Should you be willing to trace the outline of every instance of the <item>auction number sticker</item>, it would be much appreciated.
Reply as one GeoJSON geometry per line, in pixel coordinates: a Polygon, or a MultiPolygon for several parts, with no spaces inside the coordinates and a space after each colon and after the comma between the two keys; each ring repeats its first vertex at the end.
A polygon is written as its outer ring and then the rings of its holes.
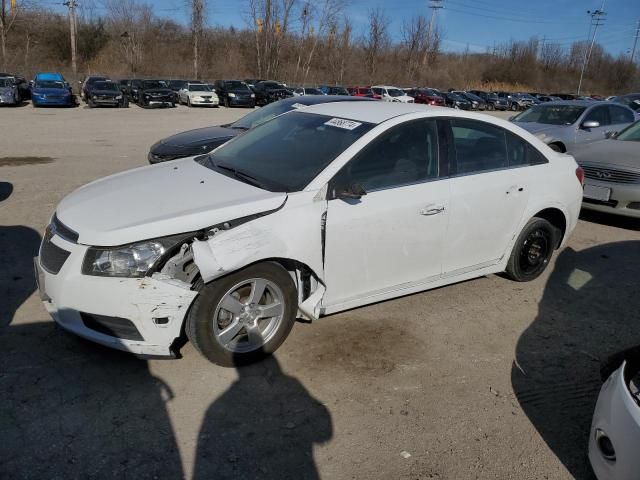
{"type": "Polygon", "coordinates": [[[362,123],[350,120],[337,118],[333,118],[325,123],[325,125],[332,126],[340,128],[347,130],[353,130],[362,124],[362,123]]]}

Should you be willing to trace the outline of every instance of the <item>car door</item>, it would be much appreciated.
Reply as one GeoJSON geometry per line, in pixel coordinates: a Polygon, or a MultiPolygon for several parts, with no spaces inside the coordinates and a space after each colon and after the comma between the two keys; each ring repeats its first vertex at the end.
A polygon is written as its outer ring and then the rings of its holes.
{"type": "Polygon", "coordinates": [[[620,105],[610,104],[612,105],[608,105],[609,114],[611,123],[610,128],[608,133],[612,134],[616,133],[620,131],[631,123],[635,121],[635,117],[633,111],[620,105]]]}
{"type": "Polygon", "coordinates": [[[323,302],[324,306],[340,304],[397,288],[410,282],[426,281],[439,278],[441,271],[441,257],[447,221],[449,192],[447,182],[439,180],[440,158],[437,125],[433,119],[419,119],[399,124],[384,132],[347,163],[330,182],[326,220],[325,275],[327,290],[323,302]],[[339,198],[337,192],[355,184],[361,185],[367,193],[358,199],[339,198]]]}
{"type": "Polygon", "coordinates": [[[443,259],[443,275],[453,276],[497,263],[503,256],[510,241],[515,234],[528,201],[530,180],[527,170],[509,165],[508,144],[511,133],[500,127],[483,121],[453,118],[447,121],[449,127],[446,131],[453,171],[450,181],[450,197],[449,222],[444,244],[443,259]]]}
{"type": "Polygon", "coordinates": [[[588,143],[606,138],[606,132],[611,131],[611,124],[608,105],[598,105],[587,110],[580,121],[576,135],[576,143],[588,143]],[[597,121],[600,125],[597,127],[591,128],[583,127],[584,123],[590,121],[597,121]]]}

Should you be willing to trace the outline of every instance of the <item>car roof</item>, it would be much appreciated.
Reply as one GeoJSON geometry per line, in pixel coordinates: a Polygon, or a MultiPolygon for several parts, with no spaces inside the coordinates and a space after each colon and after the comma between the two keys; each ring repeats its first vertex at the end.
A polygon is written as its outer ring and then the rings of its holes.
{"type": "Polygon", "coordinates": [[[62,80],[63,78],[62,74],[58,73],[50,72],[41,72],[43,73],[38,73],[35,75],[35,79],[38,80],[62,80]]]}
{"type": "Polygon", "coordinates": [[[591,101],[587,100],[558,100],[560,101],[549,102],[545,105],[553,104],[552,105],[559,105],[580,106],[586,107],[605,104],[604,102],[591,101]]]}
{"type": "Polygon", "coordinates": [[[369,102],[363,103],[345,101],[341,101],[310,106],[303,111],[307,113],[345,118],[358,121],[378,124],[395,117],[418,112],[445,112],[449,115],[454,115],[456,111],[448,108],[427,106],[419,104],[409,104],[397,102],[382,102],[373,100],[369,102]]]}
{"type": "Polygon", "coordinates": [[[380,88],[391,89],[395,89],[402,90],[402,88],[394,86],[386,85],[373,85],[373,86],[369,88],[380,88]]]}

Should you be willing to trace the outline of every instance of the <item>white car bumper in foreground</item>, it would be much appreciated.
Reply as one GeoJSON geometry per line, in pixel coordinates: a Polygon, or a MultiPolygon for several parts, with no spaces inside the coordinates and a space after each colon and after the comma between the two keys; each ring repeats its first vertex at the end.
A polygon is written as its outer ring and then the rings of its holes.
{"type": "Polygon", "coordinates": [[[589,438],[589,458],[594,471],[599,480],[637,480],[640,476],[640,455],[638,455],[638,445],[640,445],[640,407],[631,394],[626,377],[629,378],[628,363],[624,362],[606,381],[601,389],[595,410],[589,438]],[[609,451],[609,444],[613,446],[613,452],[609,451]]]}
{"type": "Polygon", "coordinates": [[[195,97],[193,96],[189,98],[192,105],[207,106],[218,106],[219,104],[219,99],[216,97],[195,97]]]}
{"type": "Polygon", "coordinates": [[[45,237],[35,264],[40,295],[48,312],[61,327],[80,336],[103,345],[141,355],[158,356],[173,356],[171,346],[180,335],[182,323],[192,301],[197,296],[197,292],[190,290],[186,284],[157,274],[153,277],[131,278],[101,277],[84,275],[80,272],[87,247],[69,242],[55,234],[50,240],[45,237]],[[60,261],[68,253],[66,260],[60,261]]]}

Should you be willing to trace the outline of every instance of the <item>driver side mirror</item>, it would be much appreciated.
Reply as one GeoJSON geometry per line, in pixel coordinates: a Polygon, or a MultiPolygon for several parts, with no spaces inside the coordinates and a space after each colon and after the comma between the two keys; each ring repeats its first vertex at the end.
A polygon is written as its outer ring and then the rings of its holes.
{"type": "Polygon", "coordinates": [[[361,199],[362,196],[366,195],[366,192],[360,183],[355,183],[344,187],[340,187],[336,189],[335,194],[335,198],[346,200],[346,199],[357,200],[361,199]]]}
{"type": "Polygon", "coordinates": [[[588,120],[586,121],[584,121],[581,126],[582,129],[587,129],[596,128],[600,127],[600,123],[598,121],[588,120]]]}

